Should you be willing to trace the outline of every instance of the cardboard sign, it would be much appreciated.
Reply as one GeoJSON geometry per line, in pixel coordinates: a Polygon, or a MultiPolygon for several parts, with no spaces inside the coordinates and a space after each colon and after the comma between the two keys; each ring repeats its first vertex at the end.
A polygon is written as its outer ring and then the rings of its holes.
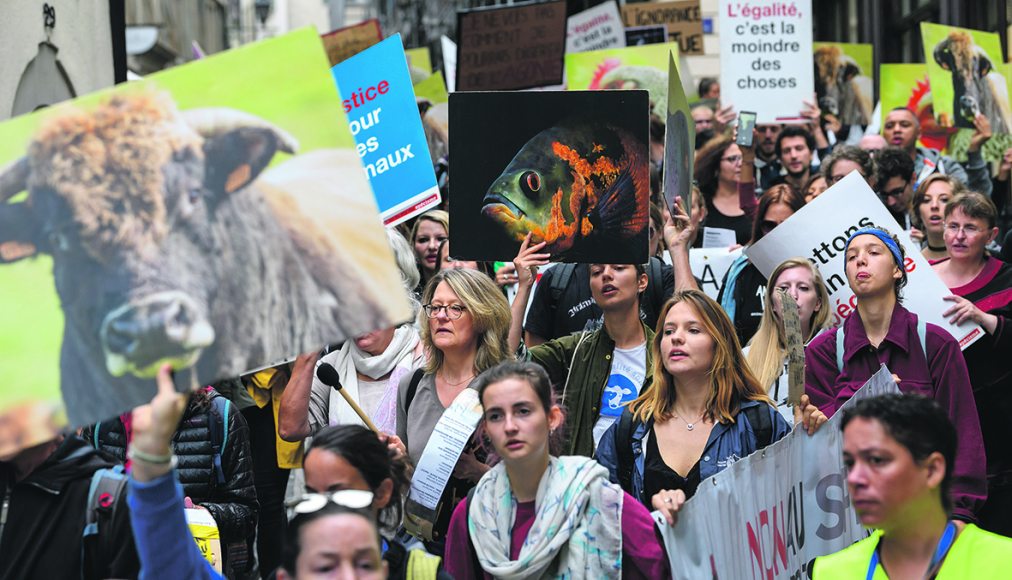
{"type": "Polygon", "coordinates": [[[458,12],[458,33],[459,53],[457,61],[456,91],[513,90],[563,84],[563,61],[566,44],[566,3],[561,0],[547,2],[522,4],[505,7],[486,8],[458,12]]]}
{"type": "Polygon", "coordinates": [[[804,107],[803,101],[811,99],[814,92],[814,77],[811,59],[812,51],[812,0],[802,0],[790,3],[743,3],[736,0],[720,0],[720,11],[721,101],[740,110],[752,110],[758,113],[757,123],[806,122],[800,114],[804,107]]]}
{"type": "Polygon", "coordinates": [[[370,19],[358,24],[338,29],[321,36],[331,67],[381,41],[383,37],[378,19],[370,19]]]}
{"type": "Polygon", "coordinates": [[[662,119],[667,119],[669,53],[678,56],[676,43],[660,44],[566,54],[566,78],[568,90],[633,89],[645,89],[649,92],[651,111],[662,119]]]}
{"type": "Polygon", "coordinates": [[[874,107],[874,89],[873,74],[874,70],[873,45],[867,44],[827,43],[815,42],[813,46],[816,97],[822,111],[837,116],[844,125],[867,125],[871,123],[871,118],[874,107]]]}
{"type": "Polygon", "coordinates": [[[888,113],[897,107],[906,107],[915,113],[921,125],[921,135],[917,145],[944,151],[947,149],[950,136],[955,133],[957,129],[938,126],[934,116],[934,102],[926,65],[922,64],[882,64],[879,71],[881,122],[883,128],[888,113]]]}
{"type": "Polygon", "coordinates": [[[630,4],[625,4],[622,9],[623,20],[626,28],[662,25],[666,26],[669,41],[678,44],[681,53],[692,55],[703,55],[703,29],[699,0],[688,0],[671,2],[649,2],[630,4]]]}
{"type": "MultiPolygon", "coordinates": [[[[839,424],[843,414],[838,412],[811,437],[804,429],[797,429],[764,450],[739,459],[722,471],[704,481],[679,511],[677,526],[668,526],[659,512],[652,512],[667,550],[673,578],[777,579],[809,578],[813,558],[836,552],[867,536],[848,497],[842,454],[843,437],[839,424]]],[[[899,392],[888,368],[883,366],[844,406],[849,406],[862,398],[899,392]]]]}
{"type": "Polygon", "coordinates": [[[395,35],[331,68],[343,100],[343,109],[348,116],[357,151],[371,185],[385,226],[393,226],[437,206],[440,201],[440,195],[414,93],[400,35],[395,35]]]}
{"type": "Polygon", "coordinates": [[[0,124],[0,224],[20,223],[16,230],[5,227],[0,245],[0,327],[5,338],[0,364],[7,379],[0,387],[0,453],[46,441],[44,430],[63,427],[57,408],[62,402],[73,426],[105,420],[152,399],[156,391],[154,375],[165,362],[173,365],[179,390],[201,385],[410,318],[404,290],[318,34],[309,28],[215,55],[0,124]]]}
{"type": "Polygon", "coordinates": [[[450,219],[454,254],[466,260],[512,260],[528,232],[534,233],[534,240],[549,242],[545,250],[553,261],[639,264],[647,261],[649,183],[648,160],[648,96],[646,91],[544,91],[540,92],[454,93],[450,95],[450,140],[453,144],[450,219]],[[523,111],[524,115],[505,115],[503,111],[523,111]]]}
{"type": "Polygon", "coordinates": [[[639,27],[629,27],[625,28],[625,40],[626,46],[640,46],[667,42],[667,28],[664,26],[641,26],[639,27]]]}
{"type": "Polygon", "coordinates": [[[844,251],[848,237],[860,228],[877,226],[898,235],[906,251],[905,268],[909,282],[902,291],[903,305],[921,319],[939,326],[951,334],[964,349],[984,335],[982,327],[968,321],[956,327],[941,315],[952,305],[942,298],[953,294],[943,283],[914,244],[860,175],[855,170],[789,218],[744,252],[766,278],[784,260],[800,255],[805,257],[818,267],[827,284],[835,326],[856,311],[857,301],[846,279],[844,251]]]}
{"type": "Polygon", "coordinates": [[[1006,134],[1012,132],[1012,115],[1009,104],[1007,79],[1005,75],[999,34],[921,22],[921,33],[926,63],[934,100],[934,113],[938,124],[943,127],[974,128],[973,119],[978,113],[988,117],[993,134],[1006,134]]]}
{"type": "Polygon", "coordinates": [[[614,0],[606,2],[569,17],[567,23],[567,32],[566,53],[570,53],[613,48],[620,48],[626,46],[625,35],[617,5],[614,0]]]}
{"type": "Polygon", "coordinates": [[[669,209],[673,208],[679,198],[687,212],[691,212],[692,204],[692,190],[695,135],[694,123],[691,117],[687,100],[682,88],[681,77],[673,54],[669,54],[669,74],[667,120],[665,125],[664,150],[663,194],[669,209]]]}

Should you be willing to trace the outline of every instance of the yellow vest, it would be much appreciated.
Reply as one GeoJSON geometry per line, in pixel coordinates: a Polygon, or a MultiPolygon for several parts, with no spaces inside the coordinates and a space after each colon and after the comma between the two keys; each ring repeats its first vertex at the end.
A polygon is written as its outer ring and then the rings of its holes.
{"type": "MultiPolygon", "coordinates": [[[[1012,539],[1001,536],[983,530],[969,523],[957,537],[944,560],[937,576],[937,580],[990,579],[1006,579],[1012,577],[1012,539]]],[[[872,556],[881,536],[882,531],[875,531],[871,536],[833,554],[816,558],[812,575],[813,580],[858,580],[866,578],[872,556]]],[[[888,580],[887,576],[880,563],[874,571],[873,580],[888,580]]]]}

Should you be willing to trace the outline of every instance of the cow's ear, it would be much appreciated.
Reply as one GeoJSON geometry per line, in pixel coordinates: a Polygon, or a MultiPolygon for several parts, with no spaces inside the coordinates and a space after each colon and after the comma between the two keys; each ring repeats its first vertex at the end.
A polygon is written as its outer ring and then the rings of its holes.
{"type": "Polygon", "coordinates": [[[254,180],[267,166],[278,151],[293,153],[293,149],[283,136],[268,127],[238,127],[205,140],[204,146],[205,162],[205,184],[211,191],[229,194],[238,191],[254,180]]]}
{"type": "Polygon", "coordinates": [[[952,59],[952,56],[947,43],[943,41],[936,46],[933,52],[933,56],[936,63],[943,69],[947,71],[951,70],[949,63],[952,59]]]}
{"type": "Polygon", "coordinates": [[[0,264],[11,263],[39,254],[38,249],[34,241],[34,234],[38,231],[37,222],[25,203],[10,203],[0,205],[0,264]]]}
{"type": "Polygon", "coordinates": [[[860,67],[855,63],[851,62],[847,62],[843,68],[842,74],[844,81],[848,82],[857,76],[859,76],[861,73],[860,67]]]}

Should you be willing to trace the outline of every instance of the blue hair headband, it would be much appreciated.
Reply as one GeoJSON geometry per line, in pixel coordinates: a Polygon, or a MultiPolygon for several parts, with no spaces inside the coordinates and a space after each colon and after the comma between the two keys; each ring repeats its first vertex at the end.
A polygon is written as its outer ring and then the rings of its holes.
{"type": "Polygon", "coordinates": [[[893,255],[896,264],[902,271],[903,267],[903,261],[901,249],[893,238],[882,229],[871,227],[867,227],[858,230],[851,235],[847,241],[845,247],[844,254],[846,254],[850,244],[857,236],[864,235],[873,235],[883,242],[893,255]]]}

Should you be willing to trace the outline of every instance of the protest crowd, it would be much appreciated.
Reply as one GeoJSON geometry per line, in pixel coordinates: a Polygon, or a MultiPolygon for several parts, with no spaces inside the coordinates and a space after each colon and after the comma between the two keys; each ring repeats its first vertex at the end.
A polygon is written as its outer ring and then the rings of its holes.
{"type": "MultiPolygon", "coordinates": [[[[511,146],[506,171],[520,197],[485,183],[481,213],[459,214],[465,194],[450,159],[448,135],[432,130],[433,103],[418,97],[419,127],[430,150],[413,153],[439,184],[431,204],[386,227],[386,242],[400,278],[389,288],[367,287],[363,293],[406,295],[412,316],[301,354],[285,343],[287,361],[267,360],[234,378],[190,378],[181,354],[146,369],[158,390],[149,403],[110,418],[65,427],[58,437],[1,455],[0,578],[678,578],[678,560],[715,557],[678,551],[696,531],[685,517],[721,478],[789,441],[834,433],[843,446],[825,451],[841,464],[838,521],[857,519],[859,541],[805,561],[804,578],[1001,578],[1012,568],[1012,205],[1012,145],[986,161],[983,153],[1000,132],[983,110],[971,118],[960,160],[922,143],[923,116],[905,105],[882,109],[881,121],[844,119],[839,104],[813,92],[782,123],[750,103],[725,99],[731,70],[700,80],[685,101],[681,146],[672,146],[677,70],[665,53],[666,115],[653,94],[638,115],[648,154],[635,158],[622,131],[592,134],[598,164],[584,173],[573,160],[561,174],[591,194],[552,199],[559,175],[538,168],[534,132],[511,146]],[[642,237],[604,237],[623,183],[637,200],[642,237]],[[524,213],[509,256],[478,248],[502,214],[524,213]],[[875,211],[851,224],[822,222],[868,189],[875,211]],[[557,224],[534,223],[562,213],[586,215],[568,242],[557,224]],[[892,394],[867,396],[861,391],[885,365],[892,394]],[[611,159],[629,164],[602,178],[611,159]],[[781,237],[790,226],[806,232],[802,238],[781,237]],[[643,258],[614,264],[613,255],[643,258]]],[[[576,128],[562,124],[545,131],[558,157],[583,155],[576,128]]],[[[308,302],[273,303],[268,325],[314,318],[308,302]]],[[[233,180],[268,163],[259,160],[218,178],[230,194],[233,180]]],[[[235,342],[258,329],[246,324],[214,340],[235,342]]],[[[792,483],[774,471],[756,489],[792,483]]],[[[242,276],[296,276],[266,267],[242,276]]],[[[482,144],[454,143],[454,158],[482,144]]],[[[4,213],[0,235],[19,226],[4,213]]],[[[54,228],[50,244],[66,243],[54,228]]]]}

